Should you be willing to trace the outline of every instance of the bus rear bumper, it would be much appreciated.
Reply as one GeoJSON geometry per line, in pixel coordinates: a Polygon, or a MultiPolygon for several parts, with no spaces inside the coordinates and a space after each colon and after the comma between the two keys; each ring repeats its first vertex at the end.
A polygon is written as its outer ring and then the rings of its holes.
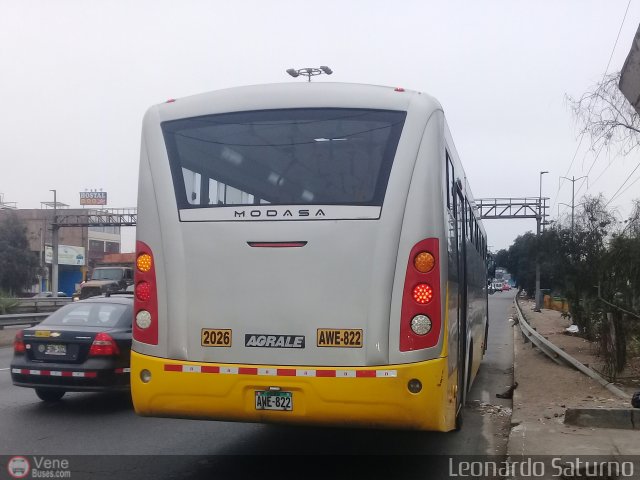
{"type": "Polygon", "coordinates": [[[268,366],[202,363],[162,359],[131,351],[131,389],[135,410],[138,415],[232,421],[346,426],[446,431],[453,430],[455,422],[455,375],[449,378],[446,357],[417,363],[376,367],[338,367],[268,366]],[[289,411],[256,410],[256,391],[291,391],[293,408],[289,411]],[[410,380],[419,380],[423,386],[419,393],[410,393],[408,386],[410,380]],[[144,382],[141,373],[146,370],[151,378],[144,382]]]}

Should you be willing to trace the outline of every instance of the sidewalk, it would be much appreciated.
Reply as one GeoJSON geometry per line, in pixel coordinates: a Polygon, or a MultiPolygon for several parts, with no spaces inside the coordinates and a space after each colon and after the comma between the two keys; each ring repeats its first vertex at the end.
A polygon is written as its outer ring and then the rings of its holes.
{"type": "Polygon", "coordinates": [[[12,345],[16,334],[20,329],[27,328],[24,326],[20,326],[18,327],[5,327],[4,329],[0,329],[0,347],[4,347],[12,345]]]}
{"type": "MultiPolygon", "coordinates": [[[[511,461],[519,461],[523,456],[538,455],[558,456],[563,455],[598,455],[613,459],[626,455],[640,455],[640,431],[629,429],[597,428],[572,426],[564,424],[565,414],[568,408],[619,409],[631,409],[630,401],[618,397],[584,374],[570,367],[557,364],[530,343],[524,343],[519,326],[514,326],[514,379],[519,385],[514,391],[512,424],[507,451],[511,461]]],[[[556,311],[544,309],[540,313],[533,312],[533,302],[520,300],[522,311],[530,325],[550,341],[587,366],[596,367],[599,362],[592,345],[579,337],[565,335],[564,330],[571,323],[556,311]]],[[[514,306],[512,318],[517,319],[514,306]]]]}

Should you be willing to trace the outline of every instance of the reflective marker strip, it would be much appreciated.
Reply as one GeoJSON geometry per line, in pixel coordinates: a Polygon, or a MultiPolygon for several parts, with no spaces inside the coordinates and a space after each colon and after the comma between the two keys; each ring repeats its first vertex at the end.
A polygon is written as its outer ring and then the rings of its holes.
{"type": "Polygon", "coordinates": [[[329,369],[316,370],[285,368],[266,368],[244,367],[225,367],[201,365],[171,364],[164,364],[164,371],[169,371],[187,373],[237,374],[244,375],[269,376],[325,377],[340,378],[397,378],[397,370],[327,370],[329,369]]]}
{"type": "MultiPolygon", "coordinates": [[[[12,373],[27,375],[47,376],[60,377],[92,378],[97,378],[97,372],[84,372],[62,371],[39,370],[23,369],[18,369],[15,368],[11,369],[12,373]]],[[[116,374],[130,373],[130,368],[120,368],[114,370],[116,374]]]]}

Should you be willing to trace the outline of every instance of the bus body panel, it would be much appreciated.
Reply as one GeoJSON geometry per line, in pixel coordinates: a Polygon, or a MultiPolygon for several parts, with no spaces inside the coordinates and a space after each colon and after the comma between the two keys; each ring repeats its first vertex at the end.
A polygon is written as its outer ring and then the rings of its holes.
{"type": "Polygon", "coordinates": [[[253,371],[262,370],[275,371],[283,369],[272,365],[258,366],[250,364],[205,364],[161,359],[132,352],[132,366],[151,372],[151,382],[145,383],[132,375],[132,393],[136,412],[140,415],[179,418],[334,426],[354,426],[372,428],[449,431],[455,427],[455,402],[446,381],[446,359],[438,359],[417,363],[372,368],[367,366],[362,370],[342,369],[334,376],[321,376],[317,372],[330,372],[325,368],[316,370],[314,366],[298,366],[294,375],[256,375],[253,371]],[[276,388],[292,393],[293,411],[256,410],[254,392],[276,388]],[[412,394],[407,389],[407,383],[413,378],[420,378],[425,386],[419,394],[412,394]],[[167,365],[174,368],[166,372],[167,365]]]}
{"type": "MultiPolygon", "coordinates": [[[[160,276],[166,281],[167,302],[166,317],[160,312],[161,344],[167,345],[167,353],[142,344],[140,352],[198,361],[330,365],[381,365],[389,363],[391,354],[398,358],[399,338],[396,334],[400,312],[390,313],[392,298],[402,297],[402,282],[394,288],[394,279],[404,278],[407,259],[387,254],[397,251],[409,186],[427,122],[437,105],[429,96],[412,94],[412,102],[394,100],[394,107],[408,105],[407,119],[399,141],[379,219],[353,220],[280,220],[222,222],[208,221],[210,208],[187,211],[195,221],[175,221],[181,214],[170,195],[156,198],[161,224],[178,225],[148,242],[169,274],[160,276]],[[318,329],[361,330],[365,340],[362,348],[338,348],[316,347],[318,329]],[[252,335],[304,336],[304,348],[245,347],[252,335]],[[231,330],[231,347],[204,347],[200,345],[202,329],[231,330]],[[305,247],[286,249],[252,248],[247,242],[305,241],[305,247]]],[[[162,138],[158,123],[167,114],[151,109],[144,133],[151,139],[145,144],[160,145],[162,138]]],[[[148,154],[156,178],[170,178],[167,152],[159,149],[148,154]]],[[[408,362],[437,357],[442,349],[440,341],[434,348],[411,352],[402,361],[408,362]]],[[[235,105],[234,111],[256,106],[252,98],[246,105],[235,105]]],[[[252,209],[265,215],[272,208],[255,205],[252,209]]],[[[439,236],[442,225],[424,231],[439,236]]],[[[288,98],[276,102],[282,106],[296,105],[288,98]]],[[[299,207],[314,213],[318,206],[305,206],[299,207]]],[[[359,105],[362,99],[358,97],[346,106],[359,105]]],[[[372,106],[391,106],[387,99],[372,106]]],[[[160,188],[171,191],[166,181],[160,188]]],[[[147,235],[141,234],[137,237],[145,242],[147,235]]],[[[180,102],[163,107],[170,110],[180,102]]],[[[334,205],[322,208],[330,213],[334,205]]],[[[141,204],[140,217],[146,216],[141,204]]],[[[439,163],[431,158],[429,164],[439,163]]],[[[411,241],[421,239],[413,235],[411,241]]]]}
{"type": "MultiPolygon", "coordinates": [[[[428,112],[427,120],[419,146],[419,150],[415,164],[411,171],[411,179],[403,210],[403,220],[400,230],[400,241],[397,251],[394,285],[392,293],[391,320],[389,324],[389,342],[396,347],[390,349],[390,363],[407,363],[416,362],[441,355],[446,356],[446,350],[442,351],[445,329],[441,327],[438,342],[434,347],[411,351],[401,352],[399,348],[402,300],[406,273],[411,251],[415,244],[426,238],[434,238],[443,239],[444,231],[444,222],[441,179],[442,169],[442,117],[441,110],[428,112]]],[[[446,292],[447,265],[446,260],[447,243],[446,239],[439,241],[439,251],[434,253],[438,258],[440,273],[440,292],[446,292]]],[[[441,302],[439,322],[444,322],[445,302],[441,302]]]]}
{"type": "Polygon", "coordinates": [[[446,157],[450,155],[464,199],[474,202],[440,105],[432,97],[416,92],[400,92],[382,86],[323,84],[272,85],[240,88],[203,94],[150,108],[144,119],[140,170],[137,238],[153,251],[158,295],[158,345],[150,345],[134,339],[132,350],[132,393],[136,412],[142,415],[229,420],[345,425],[449,431],[455,427],[460,372],[470,372],[463,388],[467,391],[480,366],[486,322],[486,283],[481,248],[465,237],[464,246],[455,244],[457,228],[474,214],[471,208],[464,218],[454,218],[447,205],[446,157]],[[279,109],[334,107],[406,111],[382,206],[302,205],[261,205],[181,209],[177,203],[163,123],[198,116],[279,109]],[[438,239],[441,332],[435,347],[400,352],[400,327],[403,293],[410,251],[416,243],[427,238],[438,239]],[[257,411],[253,402],[254,391],[271,387],[293,392],[294,412],[257,411]],[[319,329],[361,330],[364,340],[357,348],[318,346],[319,329]],[[232,331],[230,346],[203,346],[204,330],[232,331]],[[465,341],[467,357],[461,366],[457,361],[459,317],[468,323],[465,341]],[[255,345],[255,335],[278,338],[279,345],[255,345]],[[409,393],[408,381],[418,379],[424,385],[420,393],[409,393]],[[282,212],[287,209],[308,211],[307,215],[285,219],[282,212]],[[303,244],[270,249],[269,242],[299,242],[303,244]],[[470,275],[459,276],[459,256],[470,275]],[[296,337],[304,337],[304,348],[293,344],[296,337]],[[143,370],[151,373],[151,381],[141,380],[143,370]],[[343,373],[326,376],[325,369],[343,373]],[[323,214],[310,219],[319,207],[323,214]]]}

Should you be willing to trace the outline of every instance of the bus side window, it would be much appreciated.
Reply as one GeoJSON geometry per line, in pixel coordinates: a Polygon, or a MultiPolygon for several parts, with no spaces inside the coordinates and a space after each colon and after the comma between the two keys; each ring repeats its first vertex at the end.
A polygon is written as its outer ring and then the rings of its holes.
{"type": "Polygon", "coordinates": [[[472,242],[473,242],[474,236],[474,229],[473,227],[474,223],[474,219],[473,212],[469,203],[467,199],[465,202],[466,206],[466,209],[468,217],[468,227],[467,231],[468,235],[468,239],[472,242]]]}
{"type": "MultiPolygon", "coordinates": [[[[454,191],[455,183],[454,179],[455,177],[454,173],[454,168],[450,157],[448,151],[446,151],[446,174],[447,196],[447,207],[452,211],[454,204],[454,191]]],[[[454,211],[454,217],[455,215],[455,209],[454,211]]]]}
{"type": "Polygon", "coordinates": [[[185,190],[187,198],[187,203],[194,205],[200,205],[200,187],[201,177],[200,173],[195,172],[190,170],[183,167],[182,170],[185,190]]]}

